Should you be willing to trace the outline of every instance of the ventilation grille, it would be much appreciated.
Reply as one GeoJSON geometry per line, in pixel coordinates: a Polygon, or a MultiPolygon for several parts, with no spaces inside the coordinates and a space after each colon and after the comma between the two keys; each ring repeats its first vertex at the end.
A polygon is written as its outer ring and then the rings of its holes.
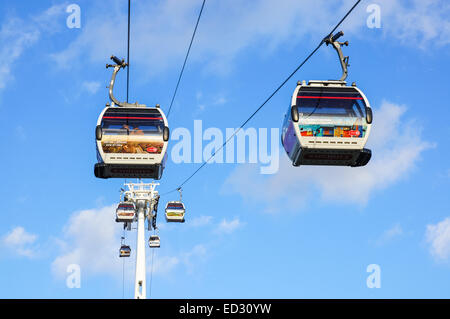
{"type": "Polygon", "coordinates": [[[307,142],[310,144],[338,144],[355,145],[359,144],[356,142],[344,141],[317,141],[311,140],[307,142]]]}

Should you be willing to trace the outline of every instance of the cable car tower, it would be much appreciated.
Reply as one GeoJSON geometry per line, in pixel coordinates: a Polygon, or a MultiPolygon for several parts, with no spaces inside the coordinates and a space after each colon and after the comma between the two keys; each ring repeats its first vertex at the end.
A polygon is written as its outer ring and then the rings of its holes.
{"type": "Polygon", "coordinates": [[[155,189],[160,183],[143,183],[142,181],[138,183],[125,183],[127,190],[124,191],[124,196],[128,202],[133,202],[136,207],[137,235],[135,286],[135,299],[146,299],[146,259],[145,248],[146,244],[145,235],[145,219],[148,219],[148,229],[151,230],[152,224],[155,229],[154,217],[156,220],[156,211],[155,207],[159,199],[159,194],[155,189]]]}

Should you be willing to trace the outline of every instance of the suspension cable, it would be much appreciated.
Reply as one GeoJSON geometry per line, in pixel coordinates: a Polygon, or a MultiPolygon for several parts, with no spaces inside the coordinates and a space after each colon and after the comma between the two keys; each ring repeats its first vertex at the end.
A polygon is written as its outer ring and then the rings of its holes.
{"type": "MultiPolygon", "coordinates": [[[[131,4],[131,0],[128,0],[128,24],[127,45],[127,83],[126,100],[127,104],[129,101],[129,80],[130,60],[130,18],[131,4]]],[[[125,291],[125,258],[123,258],[122,281],[122,299],[124,299],[125,291]]],[[[125,228],[124,227],[123,231],[124,238],[126,234],[125,228]]],[[[125,178],[125,183],[126,185],[127,181],[125,178]]]]}
{"type": "Polygon", "coordinates": [[[214,151],[212,155],[204,162],[187,178],[176,188],[168,192],[163,194],[163,195],[171,193],[176,191],[180,189],[192,178],[220,151],[224,148],[227,143],[257,114],[271,99],[292,77],[318,50],[324,43],[326,38],[333,34],[335,31],[349,15],[356,7],[362,0],[357,0],[351,8],[332,30],[328,34],[327,36],[323,38],[316,48],[301,62],[296,68],[268,97],[241,125],[223,144],[219,149],[214,151]]]}
{"type": "MultiPolygon", "coordinates": [[[[122,258],[123,262],[122,269],[122,299],[124,299],[125,285],[125,258],[122,258]]],[[[123,245],[123,241],[124,241],[126,237],[126,233],[125,228],[123,228],[123,232],[121,238],[121,246],[123,245]]]]}
{"type": "Polygon", "coordinates": [[[125,285],[125,258],[121,258],[123,259],[122,276],[122,299],[124,299],[125,285]]]}
{"type": "Polygon", "coordinates": [[[156,248],[152,249],[152,256],[151,265],[150,278],[149,297],[151,297],[152,289],[152,281],[153,273],[154,257],[155,249],[156,248]]]}
{"type": "Polygon", "coordinates": [[[197,20],[190,42],[182,67],[181,71],[179,75],[178,79],[172,98],[166,118],[170,118],[169,117],[174,100],[181,80],[186,64],[191,48],[193,41],[195,37],[196,33],[199,23],[204,7],[206,0],[203,0],[203,1],[197,20]]]}
{"type": "Polygon", "coordinates": [[[129,101],[129,79],[130,61],[130,20],[130,16],[131,0],[128,0],[128,27],[127,46],[127,87],[127,91],[126,98],[127,104],[129,101]]]}

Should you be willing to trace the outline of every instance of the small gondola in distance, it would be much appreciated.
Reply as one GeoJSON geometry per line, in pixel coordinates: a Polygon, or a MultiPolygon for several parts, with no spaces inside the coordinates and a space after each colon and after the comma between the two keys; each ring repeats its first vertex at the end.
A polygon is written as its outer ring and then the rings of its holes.
{"type": "Polygon", "coordinates": [[[184,223],[185,221],[185,207],[182,201],[170,201],[166,204],[165,213],[165,217],[167,222],[175,222],[184,223]]]}

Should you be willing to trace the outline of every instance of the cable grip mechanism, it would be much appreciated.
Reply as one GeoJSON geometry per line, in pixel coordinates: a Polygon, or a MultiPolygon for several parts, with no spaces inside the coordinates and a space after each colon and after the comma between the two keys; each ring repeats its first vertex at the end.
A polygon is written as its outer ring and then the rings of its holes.
{"type": "Polygon", "coordinates": [[[331,44],[338,54],[339,59],[343,74],[342,75],[340,79],[340,81],[345,81],[348,75],[349,57],[350,56],[344,56],[342,50],[342,46],[348,46],[349,42],[348,41],[342,42],[337,41],[340,37],[344,35],[344,31],[340,31],[334,35],[330,34],[322,40],[327,46],[331,44]]]}

